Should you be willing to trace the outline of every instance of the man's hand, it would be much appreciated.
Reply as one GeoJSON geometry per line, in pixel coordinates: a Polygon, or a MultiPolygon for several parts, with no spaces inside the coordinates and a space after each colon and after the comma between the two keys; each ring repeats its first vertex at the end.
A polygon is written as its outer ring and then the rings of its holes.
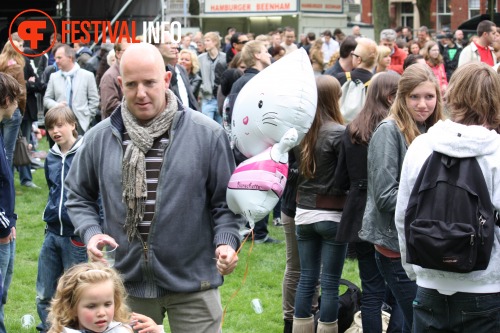
{"type": "Polygon", "coordinates": [[[107,264],[104,258],[103,259],[103,254],[101,250],[104,245],[108,244],[116,248],[118,245],[114,239],[108,235],[104,234],[95,234],[89,241],[87,245],[87,253],[90,260],[94,262],[99,261],[107,264]]]}
{"type": "Polygon", "coordinates": [[[232,247],[228,245],[221,245],[217,247],[215,254],[217,261],[217,269],[221,275],[226,275],[231,274],[237,265],[238,261],[238,255],[232,247]]]}
{"type": "Polygon", "coordinates": [[[8,236],[1,238],[0,239],[0,244],[7,244],[16,239],[16,229],[14,226],[12,229],[11,227],[11,232],[8,236]]]}

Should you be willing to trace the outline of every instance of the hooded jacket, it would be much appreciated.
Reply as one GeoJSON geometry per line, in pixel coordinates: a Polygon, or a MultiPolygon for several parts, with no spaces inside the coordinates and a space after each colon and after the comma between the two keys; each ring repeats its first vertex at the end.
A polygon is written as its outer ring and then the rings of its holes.
{"type": "Polygon", "coordinates": [[[65,206],[67,191],[66,192],[64,181],[67,175],[76,152],[82,143],[82,139],[78,139],[66,154],[62,154],[57,144],[50,149],[44,165],[45,175],[49,191],[48,201],[43,214],[43,219],[47,224],[47,231],[51,232],[60,236],[69,237],[74,235],[74,227],[69,217],[65,206]]]}
{"type": "Polygon", "coordinates": [[[14,213],[15,203],[15,195],[14,182],[12,172],[12,168],[5,155],[5,148],[2,135],[0,133],[0,238],[10,236],[11,228],[16,226],[17,215],[14,213]]]}
{"type": "Polygon", "coordinates": [[[476,157],[484,176],[494,208],[500,211],[500,175],[498,171],[500,158],[500,135],[481,126],[467,126],[447,120],[440,121],[430,128],[427,134],[423,134],[415,139],[408,149],[402,168],[395,216],[396,226],[398,232],[402,263],[410,279],[416,280],[418,286],[431,289],[435,289],[444,294],[452,294],[456,292],[475,293],[495,293],[500,292],[500,229],[495,227],[494,243],[490,261],[486,270],[463,273],[458,273],[427,269],[406,263],[406,242],[404,230],[404,221],[406,209],[413,186],[423,164],[432,152],[436,151],[456,158],[476,157]]]}

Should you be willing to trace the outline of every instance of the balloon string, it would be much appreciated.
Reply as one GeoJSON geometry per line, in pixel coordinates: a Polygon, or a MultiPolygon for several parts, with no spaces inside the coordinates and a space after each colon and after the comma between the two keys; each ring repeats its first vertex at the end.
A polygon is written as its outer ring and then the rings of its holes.
{"type": "Polygon", "coordinates": [[[221,326],[220,328],[221,330],[224,323],[224,320],[226,315],[227,309],[230,303],[237,295],[241,289],[244,285],[247,277],[248,276],[250,255],[252,252],[254,245],[254,232],[253,227],[248,234],[246,236],[240,246],[236,252],[237,256],[239,254],[242,248],[246,242],[249,238],[251,235],[251,244],[249,250],[247,254],[247,260],[244,275],[241,283],[237,290],[233,292],[233,293],[229,299],[224,309],[222,317],[221,326]]]}

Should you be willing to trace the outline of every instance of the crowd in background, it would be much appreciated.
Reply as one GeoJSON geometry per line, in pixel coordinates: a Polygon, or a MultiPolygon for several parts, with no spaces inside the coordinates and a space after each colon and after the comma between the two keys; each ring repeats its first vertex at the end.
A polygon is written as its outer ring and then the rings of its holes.
{"type": "MultiPolygon", "coordinates": [[[[478,26],[476,35],[466,40],[462,31],[444,30],[432,35],[424,25],[415,34],[409,26],[382,30],[378,43],[362,35],[360,27],[355,25],[347,35],[340,29],[326,30],[319,36],[311,32],[297,35],[295,29],[288,27],[257,36],[229,27],[224,37],[217,32],[185,34],[178,44],[172,35],[154,45],[161,55],[165,70],[171,74],[169,90],[184,106],[202,113],[230,131],[231,106],[242,87],[262,70],[301,47],[307,52],[317,81],[318,107],[311,129],[302,143],[291,152],[290,173],[297,177],[291,177],[282,200],[273,211],[273,225],[285,227],[287,263],[283,285],[283,308],[284,332],[314,332],[329,333],[338,332],[338,287],[346,252],[357,257],[363,292],[361,309],[364,332],[381,332],[380,311],[385,302],[393,310],[388,332],[409,332],[425,325],[425,314],[413,311],[417,289],[421,298],[423,286],[408,277],[403,266],[394,217],[401,170],[407,149],[417,137],[445,119],[443,95],[454,101],[461,98],[449,90],[460,85],[453,73],[472,64],[486,76],[497,70],[500,57],[500,33],[493,22],[483,21],[478,26]],[[339,110],[342,87],[349,80],[360,81],[368,86],[365,105],[349,124],[339,110]],[[318,283],[321,287],[322,300],[318,314],[318,283]],[[384,222],[390,221],[392,228],[384,229],[384,222]]],[[[67,107],[74,115],[74,143],[89,130],[124,105],[120,63],[130,44],[126,42],[104,43],[93,49],[84,44],[67,45],[60,43],[60,36],[51,36],[57,41],[50,53],[34,59],[25,57],[14,50],[13,45],[27,53],[33,52],[16,33],[0,53],[0,72],[12,75],[23,88],[13,117],[0,122],[7,159],[11,164],[18,132],[27,138],[35,151],[40,117],[52,108],[67,107]]],[[[11,281],[16,241],[12,240],[0,263],[5,298],[11,281]]],[[[255,224],[255,242],[263,244],[280,243],[268,235],[268,217],[255,224]]],[[[55,291],[55,286],[41,297],[37,281],[37,293],[42,332],[46,330],[48,300],[55,291]]],[[[40,190],[39,186],[32,182],[34,165],[17,167],[22,186],[40,190]]],[[[491,121],[477,124],[496,131],[499,123],[491,121]]],[[[0,310],[0,333],[4,332],[3,301],[0,310]]],[[[231,143],[236,162],[245,160],[231,143]]],[[[451,113],[451,120],[463,123],[462,115],[451,113]]],[[[486,110],[473,110],[471,105],[467,112],[490,112],[486,110]]],[[[468,292],[459,286],[451,292],[468,292]]],[[[72,237],[73,229],[63,235],[72,237]]],[[[499,292],[493,286],[488,292],[499,292]]]]}

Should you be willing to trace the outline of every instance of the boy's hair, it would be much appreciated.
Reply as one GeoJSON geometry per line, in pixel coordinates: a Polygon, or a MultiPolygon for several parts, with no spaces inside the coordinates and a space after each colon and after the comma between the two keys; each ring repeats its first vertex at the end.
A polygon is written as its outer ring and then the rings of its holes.
{"type": "Polygon", "coordinates": [[[255,40],[249,42],[245,44],[241,52],[241,58],[243,62],[247,67],[248,68],[250,68],[256,65],[257,59],[255,58],[255,54],[261,53],[261,49],[263,45],[264,47],[264,43],[260,41],[255,40]]]}
{"type": "Polygon", "coordinates": [[[10,103],[12,103],[19,98],[22,92],[22,88],[18,81],[10,75],[5,73],[0,73],[0,90],[2,93],[0,96],[0,107],[7,108],[10,103]]]}
{"type": "Polygon", "coordinates": [[[63,331],[63,327],[75,329],[79,329],[79,323],[77,315],[77,307],[81,299],[82,293],[98,283],[112,281],[114,292],[114,303],[115,310],[113,320],[119,322],[128,322],[130,317],[130,311],[126,304],[126,292],[121,277],[115,269],[110,268],[99,262],[92,263],[84,263],[73,266],[64,273],[59,280],[54,298],[51,302],[49,317],[51,327],[47,333],[59,333],[63,331]]]}
{"type": "Polygon", "coordinates": [[[44,119],[45,127],[49,130],[52,128],[60,121],[71,124],[75,124],[75,128],[73,131],[73,136],[77,139],[78,135],[76,128],[77,123],[77,119],[75,115],[69,107],[64,105],[60,105],[50,109],[46,114],[44,119]]]}
{"type": "Polygon", "coordinates": [[[500,77],[491,67],[481,62],[472,62],[459,67],[452,75],[445,97],[447,102],[448,112],[451,120],[466,125],[481,125],[493,129],[497,129],[500,125],[500,115],[498,111],[500,107],[500,77]]]}
{"type": "Polygon", "coordinates": [[[207,32],[204,36],[204,38],[208,38],[212,40],[214,43],[216,48],[219,49],[220,47],[220,35],[218,33],[214,32],[207,32]]]}

